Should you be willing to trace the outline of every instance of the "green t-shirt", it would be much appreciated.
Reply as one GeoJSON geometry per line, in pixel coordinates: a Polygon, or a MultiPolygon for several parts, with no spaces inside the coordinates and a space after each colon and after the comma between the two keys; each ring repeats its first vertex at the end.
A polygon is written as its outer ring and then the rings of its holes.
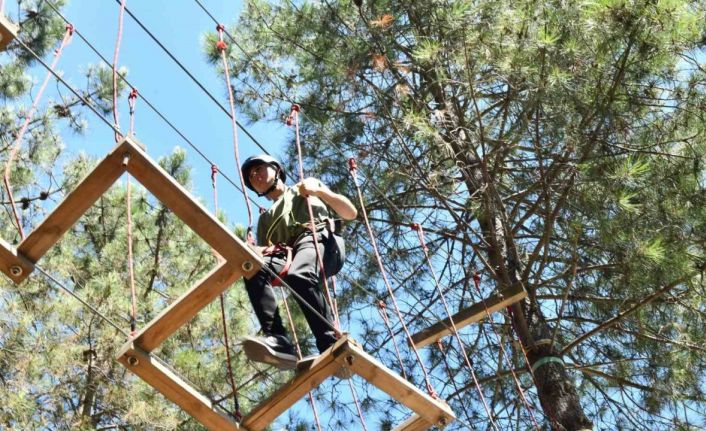
{"type": "MultiPolygon", "coordinates": [[[[266,212],[260,215],[258,222],[257,233],[258,245],[263,246],[280,243],[289,243],[295,239],[310,226],[310,218],[307,205],[306,198],[300,195],[297,188],[287,187],[283,193],[266,212]]],[[[331,217],[328,208],[322,200],[311,195],[309,199],[312,207],[315,223],[317,227],[331,217]]]]}

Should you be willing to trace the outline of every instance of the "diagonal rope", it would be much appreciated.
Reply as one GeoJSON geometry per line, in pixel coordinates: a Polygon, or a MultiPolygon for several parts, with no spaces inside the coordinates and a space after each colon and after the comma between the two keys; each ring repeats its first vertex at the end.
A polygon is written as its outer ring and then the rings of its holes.
{"type": "MultiPolygon", "coordinates": [[[[124,13],[126,6],[126,0],[120,0],[120,5],[118,17],[118,27],[113,59],[112,68],[113,110],[113,118],[116,129],[120,130],[118,103],[118,70],[117,72],[120,47],[123,33],[124,13]]],[[[116,144],[121,138],[121,134],[117,132],[115,134],[115,138],[116,144]]]]}
{"type": "Polygon", "coordinates": [[[234,89],[231,84],[230,77],[230,70],[226,55],[227,45],[223,39],[224,26],[220,24],[216,27],[219,35],[219,41],[215,44],[220,53],[224,69],[225,81],[229,100],[230,116],[232,124],[232,134],[234,147],[234,151],[236,163],[236,168],[239,177],[243,195],[247,210],[248,218],[247,239],[249,244],[254,244],[252,228],[253,224],[253,216],[250,204],[243,174],[240,168],[241,165],[239,152],[238,129],[235,106],[234,95],[234,89]]]}
{"type": "MultiPolygon", "coordinates": [[[[293,338],[298,360],[301,361],[303,357],[296,329],[292,315],[287,301],[287,297],[284,285],[282,282],[279,286],[283,304],[286,311],[287,318],[291,333],[293,338]]],[[[312,412],[314,417],[316,426],[318,431],[322,431],[319,416],[314,397],[311,391],[309,391],[308,396],[309,402],[312,408],[312,412]]],[[[293,291],[290,286],[290,291],[293,291]]],[[[268,267],[266,265],[262,267],[268,267]]]]}
{"type": "Polygon", "coordinates": [[[402,357],[393,331],[387,313],[387,308],[385,302],[382,300],[378,300],[378,311],[388,331],[391,340],[392,340],[395,352],[400,365],[400,369],[403,377],[407,380],[408,378],[405,369],[402,357]]]}
{"type": "Polygon", "coordinates": [[[405,322],[398,304],[380,255],[376,239],[369,222],[367,212],[358,180],[357,173],[357,166],[354,159],[349,159],[349,171],[354,183],[361,208],[365,225],[370,238],[376,260],[384,283],[390,296],[398,318],[407,337],[409,343],[422,369],[424,376],[428,393],[434,398],[438,397],[431,383],[429,374],[405,322]]]}
{"type": "MultiPolygon", "coordinates": [[[[222,292],[219,296],[222,323],[224,339],[224,345],[226,352],[227,373],[233,397],[235,413],[234,414],[236,421],[240,422],[243,416],[240,407],[238,396],[238,387],[236,384],[233,372],[230,345],[228,333],[227,317],[225,307],[225,293],[222,292]]],[[[213,194],[214,214],[218,216],[218,197],[217,184],[218,168],[215,164],[211,166],[211,178],[213,194]]],[[[217,261],[223,260],[214,250],[213,253],[217,261]]]]}
{"type": "MultiPolygon", "coordinates": [[[[319,266],[323,281],[323,285],[327,301],[333,312],[336,317],[334,324],[336,327],[336,335],[340,337],[340,321],[338,317],[338,311],[335,307],[336,305],[332,299],[325,271],[323,260],[319,246],[317,231],[313,210],[311,203],[310,196],[305,196],[310,220],[309,228],[312,233],[318,266],[319,266]]],[[[290,118],[295,127],[295,139],[298,158],[298,170],[300,181],[304,182],[303,160],[301,143],[300,138],[300,134],[299,113],[300,109],[299,105],[294,104],[291,109],[290,118]]]]}
{"type": "MultiPolygon", "coordinates": [[[[210,165],[214,164],[204,152],[187,137],[160,111],[156,107],[145,95],[142,95],[142,99],[149,108],[190,147],[205,161],[210,165]]],[[[111,62],[95,48],[95,46],[77,29],[73,32],[88,46],[90,50],[94,52],[108,67],[112,67],[111,62]]],[[[69,23],[67,19],[49,0],[44,1],[64,22],[69,23]]],[[[228,176],[219,170],[219,174],[223,176],[227,182],[239,191],[242,189],[228,176]]],[[[62,84],[66,85],[84,104],[88,104],[84,97],[80,96],[62,80],[62,84]]],[[[134,88],[128,79],[118,71],[119,78],[127,85],[134,88]]],[[[259,208],[261,208],[251,197],[250,202],[259,208]]],[[[100,116],[101,120],[106,122],[105,118],[101,116],[93,109],[94,113],[100,116]]],[[[110,128],[115,129],[114,125],[107,124],[110,128]]]]}
{"type": "MultiPolygon", "coordinates": [[[[21,147],[22,140],[37,109],[39,103],[52,75],[56,75],[54,71],[62,54],[63,50],[69,43],[73,34],[74,29],[72,25],[67,23],[65,29],[65,34],[59,46],[55,52],[54,59],[48,68],[48,72],[37,93],[30,109],[25,116],[24,122],[15,139],[6,163],[3,177],[4,183],[11,205],[14,219],[22,241],[25,237],[20,215],[17,209],[16,203],[14,199],[10,178],[12,166],[15,158],[21,147]]],[[[47,64],[42,61],[42,64],[47,64]]]]}

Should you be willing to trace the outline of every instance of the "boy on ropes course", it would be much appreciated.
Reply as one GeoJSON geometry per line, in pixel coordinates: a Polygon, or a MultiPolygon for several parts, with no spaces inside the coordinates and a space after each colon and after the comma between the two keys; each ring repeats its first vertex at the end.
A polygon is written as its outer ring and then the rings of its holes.
{"type": "Polygon", "coordinates": [[[337,341],[332,310],[320,285],[324,277],[334,276],[341,268],[345,257],[343,239],[336,233],[335,224],[329,208],[341,219],[352,220],[357,216],[357,210],[348,198],[331,190],[317,178],[307,178],[292,187],[285,186],[286,173],[279,161],[267,155],[250,156],[243,164],[241,170],[246,187],[274,202],[270,208],[260,215],[256,232],[258,248],[263,254],[267,268],[262,269],[245,282],[249,298],[261,326],[262,337],[246,337],[243,342],[243,350],[250,360],[271,364],[281,369],[290,369],[296,367],[297,357],[292,344],[287,336],[279,313],[273,286],[279,284],[274,274],[278,274],[292,289],[316,340],[316,346],[321,354],[337,341]],[[316,231],[312,232],[307,196],[312,210],[316,231]],[[314,234],[318,242],[319,255],[315,248],[314,234]],[[319,256],[323,262],[324,272],[319,265],[319,256]]]}

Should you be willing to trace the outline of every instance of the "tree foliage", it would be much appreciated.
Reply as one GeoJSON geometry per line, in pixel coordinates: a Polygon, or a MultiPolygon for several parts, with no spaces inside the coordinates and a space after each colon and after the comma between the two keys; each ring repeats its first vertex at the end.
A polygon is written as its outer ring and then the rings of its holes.
{"type": "MultiPolygon", "coordinates": [[[[601,429],[691,429],[703,425],[704,395],[703,212],[704,94],[703,3],[682,1],[375,1],[273,2],[250,0],[235,29],[243,51],[232,49],[241,100],[251,118],[277,121],[287,114],[292,101],[302,105],[306,167],[353,196],[345,159],[355,155],[364,175],[365,198],[409,323],[417,331],[445,315],[408,223],[420,222],[429,234],[434,263],[456,311],[480,299],[471,282],[474,269],[483,274],[483,294],[520,282],[530,296],[514,313],[463,332],[494,416],[502,429],[533,426],[507,371],[509,367],[525,371],[525,358],[515,342],[510,365],[497,347],[519,336],[533,365],[545,357],[562,357],[567,369],[554,362],[520,378],[533,404],[541,403],[545,426],[573,430],[595,425],[601,429]],[[554,345],[531,346],[539,339],[554,340],[554,345]]],[[[353,224],[349,236],[353,245],[343,298],[350,328],[360,328],[368,347],[392,365],[394,356],[383,326],[364,310],[386,295],[375,271],[365,230],[353,224]]],[[[429,351],[431,367],[442,391],[466,423],[485,427],[488,419],[461,359],[452,358],[451,375],[446,377],[441,354],[429,351]]]]}

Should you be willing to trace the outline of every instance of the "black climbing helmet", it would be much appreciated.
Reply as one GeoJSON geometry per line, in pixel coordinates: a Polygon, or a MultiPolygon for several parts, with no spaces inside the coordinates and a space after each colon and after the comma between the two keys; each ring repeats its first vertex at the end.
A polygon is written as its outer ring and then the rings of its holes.
{"type": "MultiPolygon", "coordinates": [[[[249,178],[249,173],[250,169],[259,164],[268,164],[274,167],[277,171],[277,176],[283,183],[286,178],[286,173],[280,162],[276,159],[268,155],[262,154],[264,155],[258,155],[247,158],[241,167],[241,171],[246,186],[251,190],[257,192],[252,185],[249,178]]],[[[272,188],[264,193],[257,194],[262,196],[268,194],[277,184],[276,180],[272,188]]]]}

